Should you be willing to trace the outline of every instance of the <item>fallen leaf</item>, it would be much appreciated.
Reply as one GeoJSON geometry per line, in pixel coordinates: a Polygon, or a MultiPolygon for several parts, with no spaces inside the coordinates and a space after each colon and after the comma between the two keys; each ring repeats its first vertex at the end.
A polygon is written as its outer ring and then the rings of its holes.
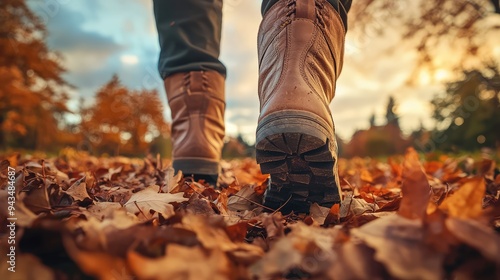
{"type": "Polygon", "coordinates": [[[229,238],[234,242],[244,242],[245,238],[247,234],[248,224],[248,222],[240,222],[227,227],[226,228],[226,232],[229,238]]]}
{"type": "Polygon", "coordinates": [[[98,202],[93,205],[91,205],[86,209],[88,213],[89,213],[100,220],[102,220],[105,218],[111,218],[116,210],[121,209],[122,209],[122,207],[120,203],[116,202],[98,202]]]}
{"type": "Polygon", "coordinates": [[[116,178],[119,173],[121,172],[123,167],[121,166],[120,166],[116,168],[109,168],[108,172],[104,175],[108,181],[110,181],[116,178]]]}
{"type": "Polygon", "coordinates": [[[491,229],[475,220],[467,219],[467,220],[451,217],[445,221],[446,226],[453,235],[463,242],[479,251],[489,260],[500,264],[500,236],[491,229]]]}
{"type": "Polygon", "coordinates": [[[481,177],[475,177],[464,182],[459,188],[459,189],[445,199],[439,208],[446,212],[451,216],[464,219],[469,218],[475,218],[482,214],[482,202],[485,191],[486,185],[484,179],[481,177]]]}
{"type": "Polygon", "coordinates": [[[417,152],[413,148],[409,148],[405,156],[405,159],[403,164],[402,183],[402,192],[403,196],[399,207],[398,214],[409,219],[422,219],[425,214],[430,197],[430,187],[424,170],[419,160],[417,152]]]}
{"type": "Polygon", "coordinates": [[[282,213],[279,212],[271,214],[265,213],[260,217],[262,223],[266,230],[268,240],[272,240],[282,236],[284,235],[284,229],[283,218],[282,213]]]}
{"type": "Polygon", "coordinates": [[[207,223],[207,220],[202,217],[193,215],[187,215],[183,217],[182,222],[186,229],[194,231],[197,235],[198,239],[205,249],[218,249],[231,254],[237,261],[245,263],[252,263],[263,255],[263,251],[259,247],[249,244],[241,242],[234,242],[230,239],[222,225],[223,219],[217,219],[217,217],[213,217],[211,224],[207,223]]]}
{"type": "Polygon", "coordinates": [[[257,205],[251,201],[257,202],[259,198],[251,185],[247,185],[243,187],[236,194],[229,197],[227,202],[227,206],[229,210],[234,211],[239,211],[250,210],[257,205]]]}
{"type": "Polygon", "coordinates": [[[37,214],[42,212],[46,212],[52,208],[50,204],[46,185],[42,183],[41,185],[27,192],[21,192],[19,197],[30,210],[37,214]]]}
{"type": "Polygon", "coordinates": [[[495,169],[496,165],[495,161],[488,159],[483,159],[479,167],[479,174],[491,180],[493,180],[495,175],[495,169]]]}
{"type": "Polygon", "coordinates": [[[399,279],[442,279],[443,273],[442,269],[443,255],[438,253],[427,247],[424,241],[424,232],[421,220],[416,220],[408,219],[399,215],[390,215],[375,220],[359,228],[355,228],[350,231],[352,236],[361,240],[375,250],[375,259],[383,264],[387,269],[391,275],[399,279]]]}
{"type": "Polygon", "coordinates": [[[189,200],[183,197],[184,193],[178,193],[174,194],[166,193],[158,193],[159,187],[155,185],[147,188],[132,195],[128,201],[124,206],[128,212],[136,214],[142,211],[142,214],[148,215],[149,211],[153,210],[159,213],[166,219],[173,215],[174,215],[174,207],[169,203],[176,202],[181,202],[189,200]]]}
{"type": "Polygon", "coordinates": [[[70,186],[65,192],[65,193],[69,195],[76,201],[83,201],[86,199],[91,199],[88,193],[86,188],[87,186],[85,182],[86,178],[85,176],[70,186]]]}
{"type": "Polygon", "coordinates": [[[215,214],[214,210],[212,208],[209,200],[195,193],[191,197],[187,206],[186,205],[186,209],[189,213],[197,215],[204,215],[206,216],[215,214]]]}
{"type": "Polygon", "coordinates": [[[166,193],[171,193],[177,186],[179,182],[183,176],[182,171],[179,170],[176,175],[174,169],[171,165],[165,172],[165,176],[164,178],[165,184],[162,188],[162,191],[166,193]]]}
{"type": "Polygon", "coordinates": [[[362,215],[363,213],[370,212],[374,212],[378,210],[379,209],[378,205],[373,203],[369,203],[363,199],[359,198],[355,198],[351,195],[347,195],[345,199],[342,202],[340,209],[340,217],[342,218],[348,216],[349,214],[358,215],[362,215]]]}
{"type": "Polygon", "coordinates": [[[313,219],[315,221],[320,225],[323,225],[325,221],[325,220],[328,215],[330,211],[330,208],[326,207],[319,206],[317,203],[313,203],[310,208],[310,212],[309,210],[310,215],[313,219]]]}
{"type": "Polygon", "coordinates": [[[92,252],[80,250],[71,238],[71,237],[65,235],[63,238],[64,245],[69,255],[84,272],[88,274],[96,277],[102,280],[135,279],[127,267],[124,260],[110,255],[105,252],[92,252]]]}
{"type": "Polygon", "coordinates": [[[100,224],[101,225],[101,229],[106,227],[111,226],[117,229],[125,229],[135,225],[139,223],[139,219],[134,215],[128,212],[123,208],[119,209],[116,209],[112,211],[110,211],[111,213],[102,220],[100,224]]]}
{"type": "Polygon", "coordinates": [[[444,254],[449,253],[451,248],[458,245],[459,242],[447,228],[445,223],[447,216],[444,212],[438,209],[434,209],[433,211],[428,213],[424,218],[423,223],[424,223],[426,244],[427,244],[436,250],[444,254]]]}
{"type": "Polygon", "coordinates": [[[346,242],[336,249],[337,257],[326,273],[328,279],[356,280],[363,279],[382,279],[386,278],[384,274],[385,269],[378,262],[374,261],[374,250],[364,244],[355,242],[346,242]]]}
{"type": "Polygon", "coordinates": [[[127,258],[127,262],[133,272],[141,279],[173,280],[174,279],[196,279],[205,280],[229,279],[233,278],[230,263],[226,255],[220,249],[216,249],[207,251],[199,247],[186,247],[173,244],[168,244],[165,257],[154,259],[144,257],[137,253],[133,252],[129,252],[127,258]]]}
{"type": "Polygon", "coordinates": [[[333,250],[334,239],[338,232],[338,229],[328,229],[308,226],[303,223],[298,223],[291,226],[291,233],[280,239],[272,245],[271,250],[260,260],[250,267],[250,272],[253,277],[259,279],[276,279],[285,275],[292,269],[295,268],[313,275],[321,275],[330,269],[331,264],[335,261],[336,255],[333,250]]]}
{"type": "Polygon", "coordinates": [[[303,258],[300,252],[295,249],[293,243],[287,238],[282,238],[277,241],[269,252],[265,254],[263,258],[250,267],[250,272],[254,279],[277,279],[294,267],[300,265],[303,258]]]}
{"type": "MultiPolygon", "coordinates": [[[[31,226],[33,222],[38,216],[25,206],[23,201],[17,199],[15,206],[15,212],[14,210],[15,216],[13,217],[17,218],[16,223],[18,226],[27,227],[31,226]]],[[[8,210],[8,197],[9,195],[7,190],[0,190],[0,216],[5,218],[10,217],[8,210]]]]}
{"type": "Polygon", "coordinates": [[[325,219],[324,223],[325,225],[338,224],[340,221],[340,206],[339,204],[335,204],[330,208],[328,213],[325,219]]]}

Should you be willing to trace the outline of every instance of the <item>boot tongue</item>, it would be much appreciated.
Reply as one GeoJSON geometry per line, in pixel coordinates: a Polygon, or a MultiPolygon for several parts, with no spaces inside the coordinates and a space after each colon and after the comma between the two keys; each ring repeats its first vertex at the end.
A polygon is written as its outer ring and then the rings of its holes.
{"type": "Polygon", "coordinates": [[[315,0],[296,0],[296,18],[304,18],[308,19],[315,20],[316,15],[315,12],[315,0]]]}

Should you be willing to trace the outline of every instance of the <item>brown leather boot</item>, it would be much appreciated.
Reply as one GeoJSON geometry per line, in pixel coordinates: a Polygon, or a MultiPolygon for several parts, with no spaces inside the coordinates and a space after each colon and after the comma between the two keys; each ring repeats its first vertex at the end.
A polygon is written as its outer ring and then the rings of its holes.
{"type": "Polygon", "coordinates": [[[264,205],[276,209],[286,202],[281,211],[308,212],[311,203],[315,202],[323,206],[330,207],[341,200],[337,170],[337,146],[334,133],[334,127],[329,105],[334,96],[336,80],[341,71],[343,58],[345,30],[340,17],[336,10],[325,0],[290,0],[278,2],[265,14],[259,30],[258,39],[259,63],[259,84],[260,114],[256,138],[257,160],[264,174],[271,174],[271,179],[264,198],[264,205]]]}
{"type": "Polygon", "coordinates": [[[224,88],[224,77],[216,71],[193,71],[185,73],[179,73],[169,76],[165,80],[165,86],[169,105],[171,109],[172,123],[171,135],[173,147],[173,166],[176,171],[181,170],[186,176],[193,175],[199,179],[204,179],[210,181],[216,180],[219,170],[219,164],[225,131],[224,120],[225,101],[224,88]]]}

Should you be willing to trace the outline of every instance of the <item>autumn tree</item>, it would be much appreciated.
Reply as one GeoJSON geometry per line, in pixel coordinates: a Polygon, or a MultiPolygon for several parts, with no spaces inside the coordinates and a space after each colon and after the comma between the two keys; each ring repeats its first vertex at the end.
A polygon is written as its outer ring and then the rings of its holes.
{"type": "Polygon", "coordinates": [[[119,153],[124,154],[135,154],[147,152],[150,142],[159,135],[167,132],[168,128],[163,117],[163,107],[156,90],[150,90],[132,91],[123,86],[115,74],[109,82],[102,87],[98,92],[96,96],[95,104],[82,110],[82,117],[81,130],[86,140],[100,153],[105,152],[115,154],[119,153]]]}
{"type": "Polygon", "coordinates": [[[15,146],[31,149],[37,149],[46,148],[52,144],[58,132],[57,125],[63,114],[68,111],[66,106],[67,96],[64,90],[69,86],[62,77],[64,70],[57,55],[48,49],[45,40],[47,34],[45,26],[37,16],[28,7],[25,0],[1,0],[0,5],[0,142],[0,147],[15,146]]]}
{"type": "Polygon", "coordinates": [[[432,139],[435,148],[450,149],[473,150],[483,147],[500,148],[500,72],[498,66],[494,64],[481,71],[477,70],[463,71],[463,77],[455,82],[449,83],[445,92],[436,96],[432,101],[434,108],[434,112],[433,116],[438,124],[438,129],[434,134],[432,139]]]}

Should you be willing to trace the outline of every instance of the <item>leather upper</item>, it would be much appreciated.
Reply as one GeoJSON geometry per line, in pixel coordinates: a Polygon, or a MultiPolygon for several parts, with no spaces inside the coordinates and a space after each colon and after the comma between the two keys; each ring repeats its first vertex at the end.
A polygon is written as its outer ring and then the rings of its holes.
{"type": "Polygon", "coordinates": [[[258,41],[259,67],[259,95],[261,111],[260,120],[272,113],[282,110],[300,110],[314,113],[326,121],[329,125],[333,126],[329,104],[335,95],[335,82],[342,69],[344,46],[345,30],[338,12],[325,0],[289,0],[285,1],[279,1],[265,14],[259,30],[258,41]]]}
{"type": "Polygon", "coordinates": [[[173,160],[180,159],[188,159],[192,158],[203,159],[216,162],[220,160],[225,132],[224,119],[225,102],[224,83],[224,77],[216,71],[193,71],[185,73],[179,73],[168,76],[165,80],[165,87],[172,117],[172,130],[171,135],[173,147],[173,160]]]}

